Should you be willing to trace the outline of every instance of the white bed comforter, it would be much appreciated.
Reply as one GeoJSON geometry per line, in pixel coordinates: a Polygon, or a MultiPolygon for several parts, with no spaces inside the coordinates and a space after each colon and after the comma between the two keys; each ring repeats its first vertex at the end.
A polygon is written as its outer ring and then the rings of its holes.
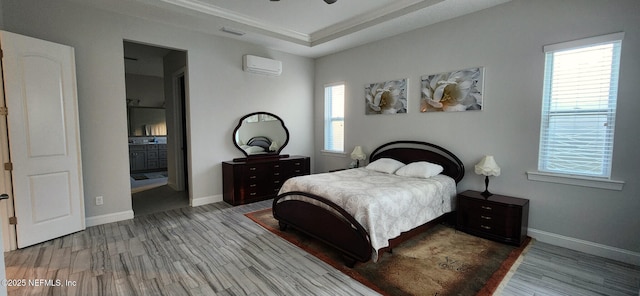
{"type": "MultiPolygon", "coordinates": [[[[373,249],[373,260],[377,262],[377,250],[389,245],[388,240],[451,211],[455,208],[456,185],[453,179],[444,175],[439,175],[428,179],[404,177],[393,174],[382,173],[364,168],[358,168],[329,173],[317,174],[297,177],[289,179],[282,186],[280,193],[295,191],[307,192],[327,198],[347,211],[368,231],[373,249]]],[[[319,205],[318,201],[309,201],[319,205]]]]}

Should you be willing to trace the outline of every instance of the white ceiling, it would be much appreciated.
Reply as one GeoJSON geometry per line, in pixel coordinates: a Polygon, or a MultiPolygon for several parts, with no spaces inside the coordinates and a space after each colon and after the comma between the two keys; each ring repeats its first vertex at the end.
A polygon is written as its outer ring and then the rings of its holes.
{"type": "Polygon", "coordinates": [[[84,4],[142,18],[183,27],[202,32],[234,38],[264,45],[270,48],[310,57],[318,57],[381,39],[504,3],[511,0],[339,0],[333,4],[327,4],[322,0],[282,0],[278,1],[260,0],[71,0],[84,4]],[[222,27],[246,33],[240,37],[222,31],[222,27]]]}

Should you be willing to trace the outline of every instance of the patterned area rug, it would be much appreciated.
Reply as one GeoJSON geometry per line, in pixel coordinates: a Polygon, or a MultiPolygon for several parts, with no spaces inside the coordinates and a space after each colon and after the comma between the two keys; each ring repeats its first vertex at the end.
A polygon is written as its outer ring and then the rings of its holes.
{"type": "Polygon", "coordinates": [[[384,253],[378,262],[359,263],[351,269],[344,266],[339,254],[332,249],[294,229],[288,228],[286,232],[281,232],[269,208],[261,211],[245,214],[253,221],[322,260],[355,279],[384,295],[492,295],[512,266],[521,255],[530,241],[529,237],[521,247],[511,246],[472,236],[445,225],[438,225],[396,247],[392,253],[384,253]]]}

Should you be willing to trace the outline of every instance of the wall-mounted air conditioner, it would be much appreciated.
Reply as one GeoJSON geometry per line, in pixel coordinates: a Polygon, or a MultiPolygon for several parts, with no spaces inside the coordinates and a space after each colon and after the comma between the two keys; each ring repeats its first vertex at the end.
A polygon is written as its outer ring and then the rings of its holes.
{"type": "Polygon", "coordinates": [[[266,58],[250,55],[244,55],[243,60],[243,70],[247,72],[268,75],[281,75],[282,71],[282,62],[280,61],[266,58]]]}

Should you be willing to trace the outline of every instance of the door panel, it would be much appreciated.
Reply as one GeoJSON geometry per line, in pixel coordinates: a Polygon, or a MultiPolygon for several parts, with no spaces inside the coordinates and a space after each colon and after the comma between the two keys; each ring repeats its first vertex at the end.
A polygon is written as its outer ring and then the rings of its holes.
{"type": "Polygon", "coordinates": [[[29,177],[31,205],[41,205],[33,207],[33,211],[34,215],[33,220],[35,225],[42,223],[47,223],[53,220],[66,218],[72,214],[71,210],[71,206],[68,201],[67,196],[71,196],[69,175],[68,171],[48,174],[34,175],[29,177]],[[49,192],[57,192],[58,194],[53,195],[49,192]]]}
{"type": "Polygon", "coordinates": [[[12,178],[15,212],[18,222],[16,226],[17,246],[21,248],[85,229],[80,148],[75,71],[74,50],[70,47],[7,32],[0,31],[0,42],[3,52],[2,68],[5,91],[5,100],[8,111],[7,119],[10,157],[13,164],[12,178]]]}
{"type": "Polygon", "coordinates": [[[64,115],[64,98],[61,87],[64,81],[63,72],[63,64],[50,58],[36,55],[24,55],[22,59],[24,78],[38,83],[23,83],[25,96],[24,107],[26,111],[27,130],[29,134],[27,138],[27,147],[30,153],[30,157],[67,155],[64,115]]]}

